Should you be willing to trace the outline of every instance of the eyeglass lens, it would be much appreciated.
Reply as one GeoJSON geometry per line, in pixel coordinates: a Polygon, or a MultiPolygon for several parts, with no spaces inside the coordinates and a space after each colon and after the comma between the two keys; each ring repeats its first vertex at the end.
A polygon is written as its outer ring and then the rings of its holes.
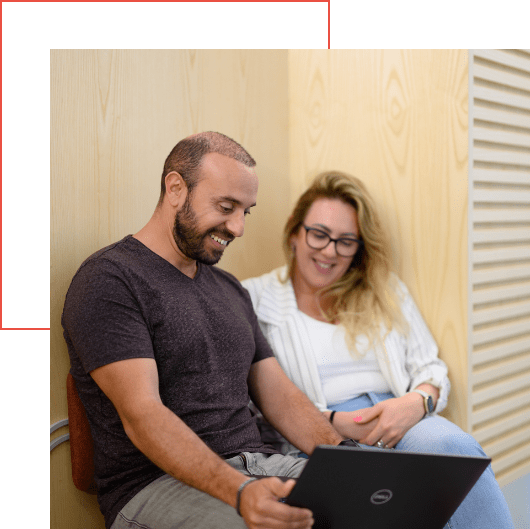
{"type": "Polygon", "coordinates": [[[314,249],[324,249],[332,240],[335,244],[335,248],[338,255],[345,257],[350,257],[354,255],[359,247],[359,241],[354,239],[346,238],[333,239],[326,233],[320,230],[308,228],[306,228],[306,241],[308,245],[314,249]]]}

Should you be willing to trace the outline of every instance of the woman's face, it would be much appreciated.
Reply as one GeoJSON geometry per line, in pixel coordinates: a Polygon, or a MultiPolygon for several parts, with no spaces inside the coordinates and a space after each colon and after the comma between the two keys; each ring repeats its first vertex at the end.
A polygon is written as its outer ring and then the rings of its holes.
{"type": "Polygon", "coordinates": [[[305,226],[309,228],[316,228],[326,233],[332,238],[350,238],[359,239],[359,233],[357,213],[353,206],[339,199],[319,198],[312,204],[298,232],[291,237],[291,244],[294,248],[296,259],[293,280],[295,290],[300,291],[301,287],[305,292],[314,292],[335,282],[346,273],[354,257],[344,257],[337,254],[335,245],[332,241],[324,248],[319,250],[311,248],[307,243],[305,226]]]}

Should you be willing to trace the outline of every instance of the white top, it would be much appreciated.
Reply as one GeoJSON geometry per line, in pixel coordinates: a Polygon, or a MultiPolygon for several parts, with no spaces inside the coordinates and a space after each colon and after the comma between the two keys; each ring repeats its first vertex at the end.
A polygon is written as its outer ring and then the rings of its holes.
{"type": "Polygon", "coordinates": [[[367,392],[372,391],[380,393],[391,392],[391,388],[383,376],[376,359],[373,349],[368,349],[368,340],[363,336],[357,339],[357,353],[354,357],[347,347],[346,331],[343,326],[317,320],[300,311],[303,320],[313,347],[313,354],[316,362],[324,396],[329,406],[341,403],[367,392]]]}
{"type": "MultiPolygon", "coordinates": [[[[291,281],[282,284],[278,276],[286,277],[286,267],[282,267],[259,277],[245,280],[241,283],[249,291],[259,323],[281,366],[288,376],[315,404],[322,411],[328,410],[328,402],[324,394],[319,374],[313,346],[297,304],[291,281]]],[[[440,412],[446,407],[450,386],[445,363],[438,358],[438,348],[415,303],[404,284],[397,279],[402,311],[410,326],[409,332],[404,335],[393,329],[386,336],[384,342],[378,346],[374,353],[381,372],[395,396],[401,396],[423,383],[430,383],[440,389],[440,394],[435,411],[440,412]]]]}

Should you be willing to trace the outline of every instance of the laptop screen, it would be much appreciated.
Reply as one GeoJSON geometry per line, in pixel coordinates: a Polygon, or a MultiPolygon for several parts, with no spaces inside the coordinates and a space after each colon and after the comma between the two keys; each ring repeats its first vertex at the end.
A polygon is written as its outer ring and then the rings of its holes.
{"type": "Polygon", "coordinates": [[[489,458],[404,452],[396,450],[371,450],[363,448],[321,446],[316,448],[286,501],[290,505],[309,508],[313,513],[315,520],[314,529],[422,529],[442,529],[490,462],[489,458]]]}

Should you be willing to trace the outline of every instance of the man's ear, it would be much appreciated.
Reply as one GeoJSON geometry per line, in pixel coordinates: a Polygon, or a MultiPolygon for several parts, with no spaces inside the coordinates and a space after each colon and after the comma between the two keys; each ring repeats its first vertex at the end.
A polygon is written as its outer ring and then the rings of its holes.
{"type": "Polygon", "coordinates": [[[173,171],[169,173],[165,176],[166,195],[167,199],[170,205],[177,208],[184,204],[187,196],[187,187],[181,175],[177,171],[173,171]]]}

